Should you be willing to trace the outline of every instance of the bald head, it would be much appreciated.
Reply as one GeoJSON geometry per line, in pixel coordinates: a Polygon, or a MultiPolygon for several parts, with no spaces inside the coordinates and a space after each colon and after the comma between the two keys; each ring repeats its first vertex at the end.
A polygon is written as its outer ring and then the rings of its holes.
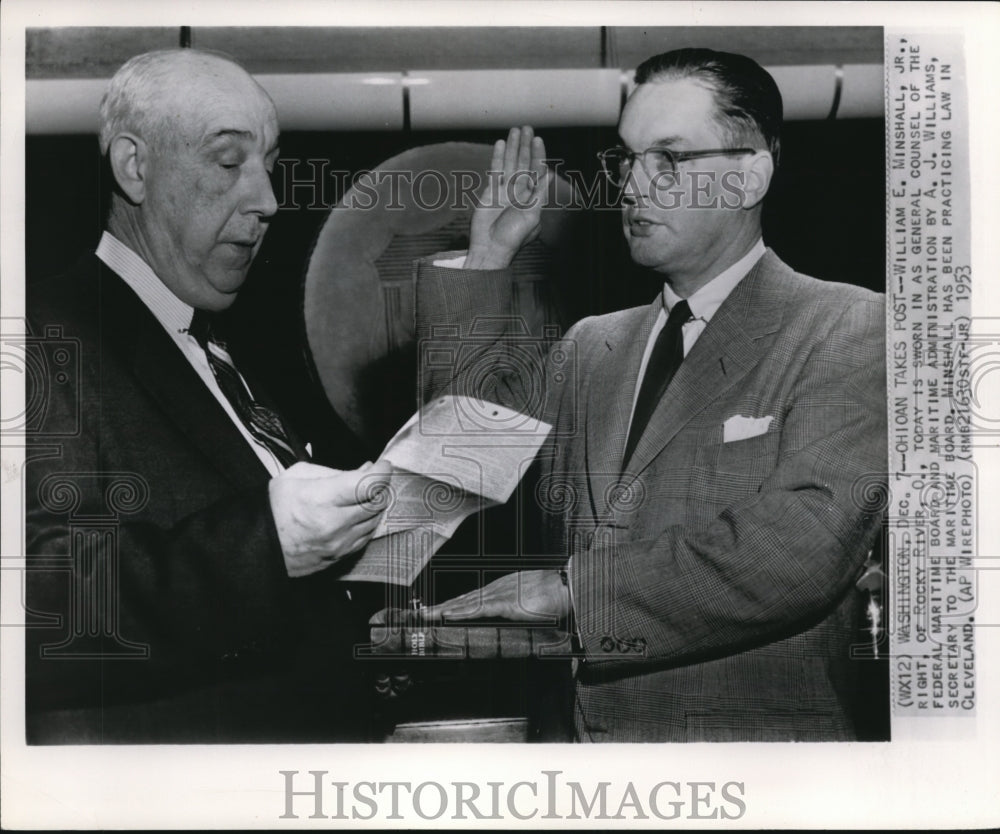
{"type": "Polygon", "coordinates": [[[178,49],[147,53],[129,60],[113,78],[101,106],[100,143],[116,183],[107,229],[144,259],[174,295],[195,308],[221,310],[233,303],[277,207],[270,179],[278,154],[278,125],[274,105],[262,88],[236,62],[218,54],[178,49]]]}
{"type": "Polygon", "coordinates": [[[199,115],[226,101],[239,101],[243,107],[257,107],[263,117],[274,115],[274,106],[267,94],[248,73],[233,60],[221,54],[191,49],[166,49],[145,53],[131,58],[114,75],[101,102],[99,118],[99,141],[102,154],[106,154],[114,137],[123,132],[133,133],[148,143],[160,146],[177,138],[177,133],[197,126],[199,115]]]}

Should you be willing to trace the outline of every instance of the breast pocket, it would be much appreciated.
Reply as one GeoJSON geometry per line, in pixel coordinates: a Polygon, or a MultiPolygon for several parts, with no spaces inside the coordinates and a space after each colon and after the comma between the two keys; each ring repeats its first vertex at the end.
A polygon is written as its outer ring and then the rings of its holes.
{"type": "Polygon", "coordinates": [[[771,430],[751,438],[718,444],[715,456],[715,462],[718,468],[724,471],[742,472],[750,465],[755,463],[766,462],[774,463],[777,459],[780,437],[778,431],[771,430]]]}
{"type": "Polygon", "coordinates": [[[705,501],[715,509],[730,505],[758,492],[764,482],[774,470],[778,457],[780,439],[778,432],[772,431],[755,437],[728,443],[714,443],[701,447],[698,451],[695,468],[692,473],[692,492],[696,500],[705,501]]]}

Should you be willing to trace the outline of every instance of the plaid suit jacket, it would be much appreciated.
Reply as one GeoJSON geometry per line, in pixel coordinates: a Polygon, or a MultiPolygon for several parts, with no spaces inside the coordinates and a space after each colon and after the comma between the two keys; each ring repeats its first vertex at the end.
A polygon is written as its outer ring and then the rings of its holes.
{"type": "MultiPolygon", "coordinates": [[[[855,737],[850,709],[856,663],[850,660],[850,645],[865,639],[860,598],[853,584],[874,541],[880,517],[862,500],[867,486],[886,477],[884,297],[856,287],[796,275],[769,250],[725,301],[685,359],[641,438],[626,473],[621,460],[641,358],[659,308],[659,297],[651,305],[579,321],[565,336],[578,361],[575,374],[549,375],[547,408],[556,428],[541,461],[540,499],[549,550],[567,556],[576,623],[584,657],[576,676],[575,725],[580,739],[599,741],[847,740],[855,737]],[[771,418],[762,434],[726,442],[724,423],[731,418],[771,418]]],[[[503,280],[496,275],[424,270],[427,283],[417,311],[447,295],[451,320],[503,303],[503,280]]]]}

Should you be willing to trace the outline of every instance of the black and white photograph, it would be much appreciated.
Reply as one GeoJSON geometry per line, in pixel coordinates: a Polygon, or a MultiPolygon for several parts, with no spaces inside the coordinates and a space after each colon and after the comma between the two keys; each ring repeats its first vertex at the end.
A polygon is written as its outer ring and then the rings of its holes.
{"type": "Polygon", "coordinates": [[[545,826],[984,827],[998,822],[995,759],[980,760],[993,730],[996,529],[988,507],[998,430],[1000,326],[995,289],[981,292],[991,223],[984,201],[998,163],[976,170],[984,121],[982,32],[999,26],[988,4],[918,4],[911,21],[876,3],[867,14],[838,4],[547,3],[481,4],[291,4],[279,18],[258,4],[153,11],[6,6],[3,39],[3,656],[4,826],[17,827],[545,826]],[[957,817],[932,801],[961,778],[972,800],[957,817]]]}

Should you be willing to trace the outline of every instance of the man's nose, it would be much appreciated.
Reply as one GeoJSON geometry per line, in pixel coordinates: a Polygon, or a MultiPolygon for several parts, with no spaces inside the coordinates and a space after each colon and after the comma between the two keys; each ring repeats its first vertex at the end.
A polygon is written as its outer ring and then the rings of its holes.
{"type": "Polygon", "coordinates": [[[271,180],[270,175],[262,165],[253,175],[248,185],[248,191],[244,206],[244,212],[256,214],[263,218],[269,218],[277,212],[278,207],[271,180]]]}
{"type": "Polygon", "coordinates": [[[650,178],[646,174],[642,165],[634,162],[629,167],[621,192],[623,205],[630,207],[645,206],[649,203],[649,191],[651,184],[650,178]]]}

